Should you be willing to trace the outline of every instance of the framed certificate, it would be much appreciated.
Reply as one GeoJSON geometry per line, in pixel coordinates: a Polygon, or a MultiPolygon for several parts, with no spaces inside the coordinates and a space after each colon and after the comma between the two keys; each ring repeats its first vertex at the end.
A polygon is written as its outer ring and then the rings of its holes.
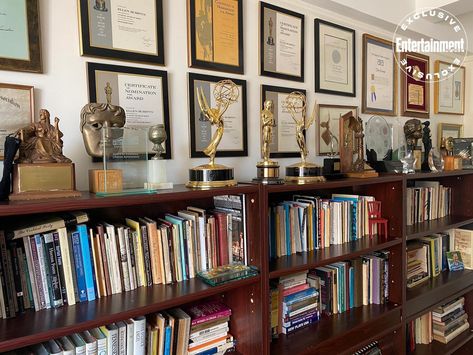
{"type": "Polygon", "coordinates": [[[241,74],[244,74],[243,37],[243,0],[188,0],[188,61],[190,67],[241,74]]]}
{"type": "Polygon", "coordinates": [[[321,104],[318,107],[318,155],[331,155],[333,150],[333,155],[338,155],[340,151],[340,138],[339,125],[340,117],[351,111],[356,118],[358,108],[354,106],[329,105],[321,104]]]}
{"type": "MultiPolygon", "coordinates": [[[[40,34],[39,5],[39,0],[1,0],[0,5],[0,70],[5,70],[20,71],[42,73],[41,47],[40,34]]],[[[3,149],[3,142],[0,147],[3,149]]]]}
{"type": "Polygon", "coordinates": [[[297,81],[304,82],[304,15],[266,3],[260,1],[260,72],[262,76],[266,76],[297,81]]]}
{"type": "Polygon", "coordinates": [[[275,123],[275,126],[272,131],[272,141],[270,145],[270,158],[277,158],[300,157],[300,150],[296,140],[296,125],[290,113],[285,106],[285,100],[290,93],[296,91],[306,94],[306,90],[292,88],[263,85],[262,84],[261,107],[263,107],[265,100],[273,100],[273,115],[275,123]]]}
{"type": "Polygon", "coordinates": [[[363,49],[362,104],[362,113],[380,115],[397,116],[397,65],[393,48],[393,43],[389,41],[367,34],[363,34],[363,49]]]}
{"type": "Polygon", "coordinates": [[[214,95],[214,90],[217,82],[226,79],[230,79],[237,85],[239,92],[239,96],[237,101],[230,105],[223,115],[224,127],[224,133],[215,156],[220,157],[231,157],[248,156],[247,116],[246,93],[246,81],[237,79],[211,76],[193,73],[189,73],[188,77],[189,81],[189,101],[190,115],[189,119],[190,135],[190,154],[191,158],[195,158],[206,157],[203,151],[208,145],[216,128],[209,121],[205,120],[205,116],[201,111],[198,101],[197,90],[202,90],[207,100],[209,107],[218,107],[214,95]]]}
{"type": "Polygon", "coordinates": [[[435,63],[435,72],[439,73],[443,71],[448,71],[449,75],[441,81],[434,81],[434,105],[435,113],[444,114],[453,114],[462,115],[464,114],[465,100],[465,67],[462,66],[458,67],[454,67],[455,73],[451,75],[449,67],[453,64],[438,60],[435,63]]]}
{"type": "Polygon", "coordinates": [[[120,0],[79,0],[79,14],[81,41],[81,55],[86,55],[98,57],[105,57],[124,60],[164,65],[163,19],[162,0],[142,0],[138,1],[120,0]]]}
{"type": "Polygon", "coordinates": [[[0,83],[0,117],[2,117],[0,125],[0,159],[3,159],[5,139],[7,135],[14,133],[19,129],[29,125],[34,121],[34,90],[32,86],[17,85],[0,83]]]}
{"type": "Polygon", "coordinates": [[[421,118],[429,118],[430,112],[430,83],[421,78],[414,73],[428,73],[430,64],[429,57],[422,54],[410,52],[411,53],[401,52],[401,63],[405,63],[404,68],[412,68],[412,71],[408,73],[401,71],[401,115],[406,116],[411,116],[421,118]]]}
{"type": "Polygon", "coordinates": [[[356,66],[355,51],[355,30],[319,19],[315,19],[315,61],[316,65],[315,72],[315,92],[317,92],[329,94],[356,97],[356,75],[355,70],[356,66]]]}
{"type": "Polygon", "coordinates": [[[96,102],[103,103],[107,102],[107,96],[111,98],[111,104],[120,106],[125,110],[126,116],[126,123],[125,127],[144,128],[146,129],[157,124],[164,124],[168,139],[165,142],[165,152],[161,156],[166,159],[171,159],[171,141],[169,111],[167,72],[149,69],[110,65],[94,63],[87,63],[88,68],[89,98],[90,102],[96,102]]]}

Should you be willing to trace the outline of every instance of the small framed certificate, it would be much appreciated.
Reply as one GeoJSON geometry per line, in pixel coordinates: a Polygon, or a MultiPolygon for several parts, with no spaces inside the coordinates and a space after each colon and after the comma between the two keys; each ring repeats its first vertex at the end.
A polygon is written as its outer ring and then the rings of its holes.
{"type": "Polygon", "coordinates": [[[434,103],[435,113],[444,114],[451,114],[462,115],[464,114],[465,100],[465,83],[466,79],[465,74],[466,69],[462,66],[458,67],[453,66],[454,68],[454,73],[450,73],[450,67],[453,64],[438,60],[435,63],[435,72],[439,73],[444,71],[449,73],[446,77],[441,80],[436,80],[434,83],[434,103]]]}
{"type": "Polygon", "coordinates": [[[138,1],[120,0],[79,0],[79,17],[81,41],[81,55],[112,58],[116,59],[164,65],[163,18],[162,0],[142,0],[138,1]]]}
{"type": "Polygon", "coordinates": [[[404,68],[411,68],[411,72],[401,71],[401,115],[422,118],[429,118],[430,114],[430,83],[418,75],[424,74],[429,72],[430,62],[428,56],[422,54],[411,52],[407,53],[402,51],[401,56],[401,63],[405,63],[404,68]]]}
{"type": "Polygon", "coordinates": [[[260,72],[262,76],[266,76],[297,81],[304,82],[304,15],[266,3],[260,1],[260,72]]]}

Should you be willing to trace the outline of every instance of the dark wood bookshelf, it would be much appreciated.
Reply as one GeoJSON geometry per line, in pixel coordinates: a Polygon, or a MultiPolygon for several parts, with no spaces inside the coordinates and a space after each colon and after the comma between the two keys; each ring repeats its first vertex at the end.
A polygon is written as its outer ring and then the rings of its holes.
{"type": "Polygon", "coordinates": [[[473,223],[473,217],[469,216],[459,215],[450,215],[445,217],[411,225],[406,226],[406,239],[409,240],[415,239],[430,235],[436,233],[442,232],[450,229],[457,228],[473,223]]]}
{"type": "Polygon", "coordinates": [[[406,174],[405,177],[406,180],[416,180],[425,179],[436,180],[440,178],[451,177],[455,177],[467,175],[471,175],[473,174],[473,170],[452,170],[454,171],[433,172],[419,172],[412,174],[406,174]]]}
{"type": "Polygon", "coordinates": [[[469,355],[473,353],[473,330],[470,329],[465,331],[448,343],[444,344],[435,340],[429,344],[416,344],[416,349],[409,354],[416,355],[447,355],[454,354],[458,355],[462,354],[469,355]],[[467,345],[470,341],[471,345],[467,345]]]}

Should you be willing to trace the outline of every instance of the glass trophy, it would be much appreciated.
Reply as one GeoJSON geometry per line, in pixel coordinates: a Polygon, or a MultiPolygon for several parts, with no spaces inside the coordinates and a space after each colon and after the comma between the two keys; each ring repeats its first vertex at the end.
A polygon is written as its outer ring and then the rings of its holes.
{"type": "Polygon", "coordinates": [[[151,126],[148,131],[148,139],[153,145],[152,150],[155,154],[148,162],[148,180],[147,187],[150,189],[169,189],[173,188],[173,183],[167,181],[167,175],[166,162],[161,155],[161,154],[165,153],[165,146],[164,144],[167,138],[167,135],[164,124],[156,124],[158,125],[151,126]]]}

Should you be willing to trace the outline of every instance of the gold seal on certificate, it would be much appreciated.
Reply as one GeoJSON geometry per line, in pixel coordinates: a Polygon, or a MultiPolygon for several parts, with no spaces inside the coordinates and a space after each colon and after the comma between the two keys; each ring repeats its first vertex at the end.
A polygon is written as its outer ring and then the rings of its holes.
{"type": "Polygon", "coordinates": [[[288,95],[285,102],[285,107],[290,113],[296,125],[296,139],[300,150],[301,162],[292,165],[286,168],[286,181],[301,184],[325,181],[325,179],[322,174],[322,167],[306,161],[308,153],[305,138],[305,133],[315,120],[315,105],[311,115],[306,122],[306,97],[302,92],[295,91],[288,95]]]}
{"type": "Polygon", "coordinates": [[[236,85],[232,80],[220,80],[216,85],[213,91],[214,99],[217,105],[214,109],[210,107],[202,89],[198,90],[197,96],[199,105],[205,120],[208,120],[216,129],[208,146],[204,149],[204,153],[208,156],[210,160],[208,164],[202,165],[189,170],[189,181],[186,186],[193,188],[207,188],[229,186],[233,186],[237,184],[233,176],[233,168],[231,168],[215,163],[215,157],[218,146],[223,136],[224,130],[224,125],[223,116],[229,106],[237,101],[239,96],[239,91],[236,85]]]}

